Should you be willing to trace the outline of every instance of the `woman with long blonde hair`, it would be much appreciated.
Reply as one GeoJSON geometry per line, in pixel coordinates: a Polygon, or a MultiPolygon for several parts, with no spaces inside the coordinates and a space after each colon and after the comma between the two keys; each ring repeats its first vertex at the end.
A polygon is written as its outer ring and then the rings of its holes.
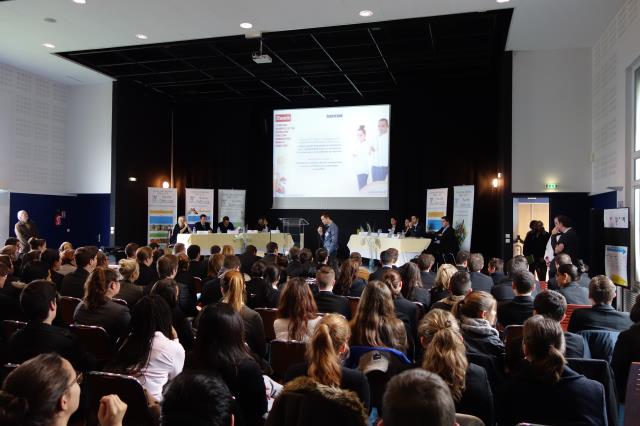
{"type": "Polygon", "coordinates": [[[349,324],[343,316],[336,314],[330,314],[323,317],[316,328],[311,339],[307,344],[306,355],[307,362],[294,365],[287,370],[284,380],[288,382],[300,376],[307,376],[324,385],[337,387],[353,391],[358,395],[367,410],[370,404],[370,392],[367,378],[362,372],[342,366],[342,362],[349,349],[348,343],[351,335],[349,324]]]}
{"type": "Polygon", "coordinates": [[[235,255],[235,251],[233,247],[230,245],[223,245],[222,249],[221,254],[225,256],[235,255]]]}
{"type": "Polygon", "coordinates": [[[438,374],[448,385],[456,406],[456,412],[473,415],[483,420],[486,425],[492,425],[494,416],[493,398],[487,374],[484,368],[467,361],[466,350],[456,319],[450,312],[439,309],[433,309],[420,322],[418,330],[419,339],[424,351],[422,366],[425,370],[438,374]]]}
{"type": "Polygon", "coordinates": [[[243,273],[233,270],[227,272],[221,279],[222,302],[228,304],[232,309],[240,314],[244,323],[245,339],[251,350],[256,354],[262,357],[266,356],[266,341],[262,319],[258,313],[245,305],[246,291],[243,273]]]}
{"type": "Polygon", "coordinates": [[[430,290],[430,294],[431,298],[430,302],[433,304],[452,295],[449,290],[450,281],[453,276],[458,270],[454,265],[448,264],[443,264],[437,269],[434,285],[430,290]]]}

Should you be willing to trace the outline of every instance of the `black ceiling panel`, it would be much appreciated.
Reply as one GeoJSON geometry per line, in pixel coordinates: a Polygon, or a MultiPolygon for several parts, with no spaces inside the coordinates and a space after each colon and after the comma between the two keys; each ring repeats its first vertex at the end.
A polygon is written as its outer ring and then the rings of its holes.
{"type": "Polygon", "coordinates": [[[263,52],[271,57],[272,63],[256,65],[251,56],[260,49],[260,39],[237,36],[59,53],[63,57],[121,80],[135,81],[166,95],[177,101],[192,99],[224,100],[277,98],[293,102],[324,99],[328,102],[363,98],[400,89],[413,90],[418,85],[428,85],[431,76],[442,74],[456,78],[466,74],[492,72],[503,54],[513,9],[502,9],[493,11],[300,30],[262,34],[263,52]]]}

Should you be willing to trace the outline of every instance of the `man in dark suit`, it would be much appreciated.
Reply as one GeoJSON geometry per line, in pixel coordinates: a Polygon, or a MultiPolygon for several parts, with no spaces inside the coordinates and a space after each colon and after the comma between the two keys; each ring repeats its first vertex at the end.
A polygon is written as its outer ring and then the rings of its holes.
{"type": "Polygon", "coordinates": [[[241,266],[239,258],[236,256],[225,256],[223,267],[220,272],[218,277],[213,278],[203,283],[203,289],[200,301],[203,305],[219,302],[222,298],[221,283],[221,278],[227,271],[239,271],[241,266]]]}
{"type": "Polygon", "coordinates": [[[572,264],[571,257],[567,254],[563,253],[555,256],[553,262],[555,267],[550,269],[550,276],[547,285],[549,289],[558,291],[559,287],[555,273],[561,265],[572,264]],[[553,271],[554,276],[551,276],[551,271],[553,271]]]}
{"type": "Polygon", "coordinates": [[[377,280],[381,280],[384,273],[387,269],[393,269],[393,255],[388,249],[380,253],[380,257],[381,267],[369,275],[369,281],[377,280]]]}
{"type": "Polygon", "coordinates": [[[562,253],[568,254],[571,258],[574,265],[577,265],[579,257],[579,240],[576,231],[571,226],[571,219],[568,217],[563,215],[559,215],[554,218],[555,227],[554,229],[555,233],[561,233],[557,240],[554,250],[555,255],[562,253]]]}
{"type": "Polygon", "coordinates": [[[426,236],[432,238],[432,242],[428,250],[436,255],[441,255],[450,254],[455,256],[459,250],[459,244],[454,230],[451,226],[451,221],[448,215],[441,218],[442,227],[435,233],[428,233],[426,236]]]}
{"type": "Polygon", "coordinates": [[[525,257],[520,255],[510,259],[507,263],[508,276],[506,277],[500,282],[494,285],[491,290],[491,293],[498,302],[506,300],[512,300],[515,296],[512,287],[512,278],[515,273],[528,271],[528,263],[525,257]]]}
{"type": "Polygon", "coordinates": [[[323,266],[316,272],[316,281],[319,292],[314,297],[318,308],[318,312],[323,313],[337,313],[343,315],[348,321],[351,317],[351,311],[348,299],[342,296],[336,295],[333,292],[333,288],[335,284],[335,273],[331,267],[327,266],[323,266]]]}
{"type": "Polygon", "coordinates": [[[456,255],[455,258],[456,268],[460,271],[468,272],[468,261],[471,255],[468,251],[464,250],[460,250],[456,255]]]}
{"type": "Polygon", "coordinates": [[[512,286],[515,297],[511,300],[500,303],[497,310],[498,322],[505,328],[510,325],[523,325],[526,320],[532,316],[534,310],[532,292],[535,287],[535,277],[528,271],[521,271],[513,274],[512,286]]]}
{"type": "Polygon", "coordinates": [[[279,247],[278,249],[278,244],[274,242],[269,242],[266,246],[266,253],[262,260],[266,262],[267,263],[276,264],[278,253],[279,247]]]}
{"type": "Polygon", "coordinates": [[[251,268],[255,262],[261,259],[257,254],[257,248],[253,245],[247,245],[243,254],[237,255],[241,263],[241,267],[240,271],[245,274],[250,274],[251,268]]]}
{"type": "Polygon", "coordinates": [[[578,270],[574,264],[565,264],[559,266],[556,273],[557,281],[560,287],[558,291],[560,293],[564,296],[568,304],[586,305],[590,304],[589,297],[589,293],[588,289],[581,286],[577,281],[579,278],[578,270]]]}
{"type": "Polygon", "coordinates": [[[418,216],[413,215],[412,217],[411,215],[411,225],[409,230],[409,234],[408,236],[416,238],[424,238],[426,235],[426,231],[424,227],[420,222],[418,216]]]}
{"type": "Polygon", "coordinates": [[[623,331],[629,328],[632,324],[628,313],[617,311],[611,304],[616,294],[616,288],[612,281],[606,276],[600,275],[592,278],[589,288],[589,296],[593,304],[591,308],[576,309],[573,313],[569,323],[568,330],[572,332],[578,332],[584,330],[598,330],[623,331]]]}
{"type": "Polygon", "coordinates": [[[287,277],[300,277],[304,275],[303,267],[300,258],[300,253],[301,251],[299,247],[294,246],[289,249],[288,258],[289,261],[286,269],[287,277]]]}
{"type": "Polygon", "coordinates": [[[62,281],[61,291],[61,295],[79,298],[83,298],[84,294],[84,286],[91,272],[95,269],[97,262],[97,255],[98,251],[97,247],[91,246],[84,247],[80,247],[75,251],[74,256],[77,267],[75,271],[71,272],[64,277],[62,281]]]}
{"type": "Polygon", "coordinates": [[[187,255],[189,259],[188,273],[192,276],[201,278],[203,281],[206,277],[206,264],[201,261],[201,248],[197,245],[193,244],[188,247],[187,251],[187,255]]]}
{"type": "Polygon", "coordinates": [[[417,258],[416,263],[420,270],[421,277],[423,288],[428,290],[432,288],[434,284],[435,280],[435,273],[431,271],[435,261],[434,255],[423,253],[417,258]]]}
{"type": "Polygon", "coordinates": [[[488,263],[487,266],[487,270],[492,280],[494,285],[504,280],[505,276],[503,269],[504,267],[504,262],[502,259],[493,257],[488,263]]]}
{"type": "Polygon", "coordinates": [[[634,324],[627,330],[620,333],[615,346],[611,362],[611,367],[614,373],[616,383],[618,392],[618,399],[622,404],[625,400],[626,388],[631,362],[640,362],[640,318],[636,318],[640,312],[640,299],[638,299],[631,311],[630,317],[634,324]]]}
{"type": "Polygon", "coordinates": [[[235,229],[234,225],[230,222],[230,220],[228,216],[224,216],[222,222],[218,223],[218,231],[216,232],[223,233],[228,233],[226,232],[231,231],[235,230],[235,229]]]}
{"type": "Polygon", "coordinates": [[[77,371],[87,371],[94,367],[95,360],[82,349],[75,334],[64,328],[51,325],[57,314],[57,291],[50,281],[36,280],[27,285],[22,292],[20,300],[22,309],[28,320],[27,326],[15,333],[9,340],[7,358],[9,362],[18,364],[43,353],[55,352],[67,359],[77,371]]]}
{"type": "Polygon", "coordinates": [[[494,283],[492,278],[482,273],[481,271],[484,266],[484,259],[481,253],[476,253],[471,254],[467,263],[470,273],[472,290],[477,291],[483,291],[490,293],[494,283]]]}
{"type": "Polygon", "coordinates": [[[199,218],[199,222],[194,223],[194,230],[195,232],[200,231],[205,231],[210,233],[214,232],[211,226],[210,222],[206,221],[207,217],[205,214],[201,214],[199,218]]]}

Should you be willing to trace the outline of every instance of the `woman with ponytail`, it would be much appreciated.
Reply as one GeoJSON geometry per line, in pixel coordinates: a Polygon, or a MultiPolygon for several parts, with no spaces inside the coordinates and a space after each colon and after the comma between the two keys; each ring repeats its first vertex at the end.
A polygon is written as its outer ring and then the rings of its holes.
{"type": "Polygon", "coordinates": [[[422,365],[424,369],[437,374],[447,383],[454,401],[457,413],[473,415],[479,418],[488,426],[493,425],[494,421],[494,415],[493,398],[487,374],[484,368],[472,363],[467,360],[466,351],[457,321],[450,312],[439,309],[434,309],[425,315],[419,324],[418,333],[420,342],[424,350],[424,357],[422,365]]]}
{"type": "MultiPolygon", "coordinates": [[[[79,407],[81,390],[82,374],[76,373],[70,363],[65,359],[56,354],[51,353],[37,356],[20,365],[7,376],[0,391],[0,424],[4,426],[63,426],[67,425],[71,416],[79,407]]],[[[101,398],[98,414],[98,418],[100,426],[121,426],[127,406],[115,395],[108,395],[101,398]]]]}
{"type": "Polygon", "coordinates": [[[85,285],[83,301],[78,306],[74,314],[74,322],[77,324],[97,326],[103,327],[115,343],[118,338],[127,336],[129,332],[130,312],[128,307],[117,303],[113,302],[112,298],[119,293],[120,285],[116,272],[110,268],[97,267],[91,273],[85,285]]]}
{"type": "Polygon", "coordinates": [[[368,411],[370,401],[368,380],[364,374],[358,370],[350,369],[342,366],[342,362],[348,352],[348,342],[351,335],[351,331],[348,322],[343,316],[336,314],[330,314],[323,317],[316,328],[311,339],[307,344],[306,356],[307,362],[291,366],[287,371],[284,380],[288,382],[300,376],[308,376],[320,384],[337,387],[355,392],[368,411]]]}
{"type": "Polygon", "coordinates": [[[507,381],[499,393],[497,401],[498,413],[498,421],[500,425],[513,425],[523,422],[527,422],[551,425],[607,425],[604,389],[601,383],[588,379],[567,367],[564,356],[565,346],[564,334],[558,321],[537,315],[530,318],[524,323],[523,336],[523,350],[528,363],[507,381]],[[544,403],[533,403],[540,398],[544,398],[544,403]]]}
{"type": "Polygon", "coordinates": [[[496,320],[497,306],[497,302],[491,294],[480,291],[474,291],[469,293],[461,300],[456,303],[452,308],[452,312],[456,318],[460,321],[461,332],[468,352],[477,353],[495,357],[502,357],[505,352],[505,347],[499,336],[498,332],[494,327],[496,320]]]}

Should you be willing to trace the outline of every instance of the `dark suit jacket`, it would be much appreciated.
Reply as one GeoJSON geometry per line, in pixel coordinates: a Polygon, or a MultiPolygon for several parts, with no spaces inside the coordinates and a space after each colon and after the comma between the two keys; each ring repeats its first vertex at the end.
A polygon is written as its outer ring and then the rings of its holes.
{"type": "Polygon", "coordinates": [[[126,280],[120,280],[120,289],[119,293],[114,297],[126,301],[130,309],[143,297],[143,287],[132,283],[126,280]]]}
{"type": "Polygon", "coordinates": [[[429,272],[425,271],[421,271],[421,277],[423,288],[427,290],[431,289],[433,287],[435,280],[435,273],[430,271],[429,272]]]}
{"type": "Polygon", "coordinates": [[[455,404],[456,412],[475,416],[481,419],[488,426],[493,425],[494,421],[494,410],[493,395],[489,383],[487,373],[484,368],[475,364],[470,362],[468,365],[465,378],[465,389],[462,394],[462,398],[455,404]]]}
{"type": "Polygon", "coordinates": [[[494,285],[491,290],[491,293],[498,302],[508,300],[512,300],[515,296],[515,295],[512,289],[512,281],[507,278],[506,279],[497,284],[494,285]]]}
{"type": "Polygon", "coordinates": [[[550,276],[549,281],[548,279],[547,285],[548,289],[557,291],[559,288],[559,286],[556,280],[555,276],[550,276]]]}
{"type": "MultiPolygon", "coordinates": [[[[522,336],[510,340],[506,346],[506,362],[510,372],[512,374],[518,371],[522,368],[527,365],[522,348],[522,336]]],[[[585,339],[580,335],[568,332],[565,332],[565,358],[585,358],[585,339]]]]}
{"type": "Polygon", "coordinates": [[[611,367],[613,371],[618,392],[618,398],[620,402],[624,403],[626,392],[626,387],[629,374],[630,366],[632,362],[640,362],[640,323],[636,323],[627,330],[620,333],[615,346],[611,362],[611,367]]]}
{"type": "Polygon", "coordinates": [[[241,264],[241,268],[240,269],[242,273],[249,274],[254,263],[261,259],[259,256],[250,254],[245,252],[237,256],[240,260],[241,264]]]}
{"type": "Polygon", "coordinates": [[[583,287],[577,282],[571,282],[567,287],[561,288],[557,291],[565,297],[567,304],[571,304],[588,305],[591,303],[589,297],[589,293],[587,289],[583,287]]]}
{"type": "Polygon", "coordinates": [[[412,302],[408,300],[403,298],[402,296],[398,296],[398,297],[394,299],[395,310],[398,318],[402,320],[408,328],[407,338],[409,342],[415,339],[417,335],[417,315],[418,309],[416,305],[412,302]]]}
{"type": "Polygon", "coordinates": [[[454,229],[450,226],[445,230],[441,229],[437,232],[442,236],[439,238],[440,242],[440,247],[441,253],[450,253],[455,256],[459,250],[459,244],[457,238],[456,238],[454,229]]]}
{"type": "Polygon", "coordinates": [[[200,300],[204,305],[215,303],[219,302],[222,298],[220,278],[214,278],[203,283],[203,288],[200,300]]]}
{"type": "Polygon", "coordinates": [[[369,275],[369,281],[377,280],[381,280],[383,275],[386,271],[388,269],[392,269],[392,265],[388,265],[386,266],[382,266],[375,271],[369,275]]]}
{"type": "Polygon", "coordinates": [[[529,296],[515,296],[512,300],[503,302],[499,304],[497,312],[499,323],[506,327],[510,325],[523,325],[524,321],[533,315],[533,297],[529,296]]]}
{"type": "Polygon", "coordinates": [[[506,275],[502,272],[495,272],[491,274],[490,275],[490,276],[493,281],[494,285],[499,283],[505,279],[506,277],[506,275]]]}
{"type": "Polygon", "coordinates": [[[598,330],[621,331],[627,330],[633,324],[630,319],[628,313],[618,311],[610,305],[603,304],[600,304],[587,308],[576,309],[573,313],[569,322],[568,331],[575,333],[584,330],[598,330]]]}
{"type": "Polygon", "coordinates": [[[248,307],[252,309],[268,307],[269,305],[267,296],[268,296],[270,286],[261,278],[257,277],[252,277],[251,280],[246,282],[246,288],[247,298],[246,303],[248,307]]]}
{"type": "Polygon", "coordinates": [[[84,286],[90,274],[86,269],[82,268],[77,268],[76,270],[66,275],[63,279],[61,289],[61,295],[79,298],[83,298],[84,294],[84,286]]]}
{"type": "Polygon", "coordinates": [[[77,371],[87,371],[95,367],[95,361],[87,352],[82,349],[75,334],[72,333],[67,329],[43,323],[29,323],[26,327],[16,332],[9,341],[8,356],[8,362],[19,364],[38,355],[51,352],[54,352],[67,359],[77,371]]]}
{"type": "Polygon", "coordinates": [[[209,231],[214,232],[214,231],[211,226],[210,222],[205,222],[204,227],[199,221],[194,224],[194,232],[201,231],[209,231]]]}
{"type": "Polygon", "coordinates": [[[277,254],[272,253],[268,253],[261,259],[265,262],[273,264],[276,264],[277,258],[277,254]]]}
{"type": "Polygon", "coordinates": [[[83,301],[77,307],[74,314],[74,323],[79,324],[97,326],[103,327],[115,343],[119,338],[128,336],[129,331],[130,313],[129,308],[109,300],[107,303],[92,310],[88,309],[83,301]]]}
{"type": "Polygon", "coordinates": [[[145,286],[157,282],[159,278],[157,270],[150,266],[148,266],[142,263],[138,262],[139,270],[139,276],[135,283],[136,284],[141,286],[145,286]]]}
{"type": "Polygon", "coordinates": [[[523,422],[551,425],[603,425],[607,422],[604,389],[603,385],[578,374],[566,366],[559,381],[556,385],[548,385],[536,380],[536,374],[528,365],[519,372],[510,378],[501,389],[498,395],[497,404],[498,421],[500,425],[510,426],[523,422]],[[544,404],[535,403],[540,397],[544,395],[544,404]]]}
{"type": "Polygon", "coordinates": [[[188,269],[187,271],[194,277],[200,277],[203,281],[206,277],[206,264],[200,260],[190,260],[189,264],[188,269]]]}
{"type": "Polygon", "coordinates": [[[217,232],[222,233],[227,233],[230,229],[231,231],[235,230],[235,229],[234,225],[230,222],[229,223],[226,227],[223,222],[219,222],[218,225],[217,232]]]}
{"type": "Polygon", "coordinates": [[[286,270],[287,276],[290,277],[300,277],[304,276],[303,267],[302,263],[298,260],[291,260],[288,264],[286,270]]]}
{"type": "Polygon", "coordinates": [[[417,302],[422,303],[425,309],[428,309],[431,304],[431,296],[429,290],[423,289],[425,288],[414,287],[412,292],[413,293],[409,295],[408,299],[413,302],[417,302]]]}
{"type": "Polygon", "coordinates": [[[478,271],[474,272],[470,272],[471,286],[474,291],[484,291],[490,293],[492,288],[494,284],[492,278],[478,271]]]}
{"type": "Polygon", "coordinates": [[[342,296],[336,295],[329,291],[319,291],[319,293],[314,296],[318,308],[318,312],[323,313],[337,313],[343,315],[348,321],[351,317],[351,312],[349,302],[347,298],[342,296]]]}
{"type": "Polygon", "coordinates": [[[426,237],[426,232],[425,228],[423,224],[419,222],[419,223],[413,226],[409,229],[409,237],[422,238],[426,237]]]}

